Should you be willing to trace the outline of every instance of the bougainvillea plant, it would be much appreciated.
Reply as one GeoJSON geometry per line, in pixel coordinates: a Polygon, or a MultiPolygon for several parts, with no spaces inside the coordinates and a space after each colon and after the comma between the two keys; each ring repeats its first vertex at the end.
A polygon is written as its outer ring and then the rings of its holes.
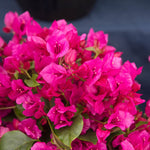
{"type": "Polygon", "coordinates": [[[71,24],[67,24],[65,20],[54,21],[50,27],[42,27],[32,18],[28,12],[19,15],[15,12],[8,12],[4,18],[5,25],[3,31],[7,33],[12,32],[12,38],[7,44],[0,36],[0,56],[2,60],[0,66],[0,149],[5,150],[82,150],[150,150],[150,101],[147,102],[146,109],[144,114],[138,109],[138,105],[146,102],[141,98],[141,94],[137,93],[140,89],[140,84],[134,79],[142,72],[142,67],[137,68],[135,64],[128,61],[122,63],[121,52],[116,52],[116,49],[112,46],[107,45],[109,36],[102,31],[95,32],[91,28],[88,34],[78,35],[77,29],[71,24]]]}

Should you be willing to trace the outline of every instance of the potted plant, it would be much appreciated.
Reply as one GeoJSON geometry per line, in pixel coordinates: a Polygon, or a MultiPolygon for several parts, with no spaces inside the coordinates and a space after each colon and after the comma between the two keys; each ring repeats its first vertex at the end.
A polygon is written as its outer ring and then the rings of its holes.
{"type": "Polygon", "coordinates": [[[140,89],[140,84],[134,79],[142,72],[142,67],[137,68],[135,64],[128,61],[123,63],[121,57],[122,53],[117,51],[113,46],[107,45],[109,36],[102,31],[95,32],[91,28],[86,37],[86,34],[78,35],[77,29],[71,24],[67,24],[65,20],[54,21],[49,28],[42,27],[32,18],[28,12],[19,15],[15,12],[8,12],[5,17],[5,24],[4,31],[8,33],[12,32],[14,37],[7,43],[0,37],[0,54],[2,61],[0,68],[0,150],[14,150],[18,149],[23,150],[75,150],[90,150],[94,149],[103,150],[125,150],[150,149],[150,99],[146,105],[145,115],[137,109],[138,105],[146,101],[140,98],[141,94],[137,93],[140,89]]]}

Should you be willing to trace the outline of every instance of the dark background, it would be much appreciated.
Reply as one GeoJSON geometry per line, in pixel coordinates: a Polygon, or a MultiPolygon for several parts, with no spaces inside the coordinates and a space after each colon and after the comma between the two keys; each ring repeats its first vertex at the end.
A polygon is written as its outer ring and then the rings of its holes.
{"type": "MultiPolygon", "coordinates": [[[[150,64],[148,61],[148,55],[150,55],[150,1],[148,0],[97,0],[93,8],[88,15],[77,20],[68,21],[68,23],[72,23],[77,29],[80,34],[84,33],[88,33],[89,29],[92,27],[96,31],[103,30],[104,32],[109,34],[109,44],[117,48],[117,51],[122,51],[123,53],[122,57],[124,61],[128,60],[136,63],[137,67],[143,66],[143,73],[136,78],[138,82],[142,85],[141,93],[144,95],[141,97],[147,100],[150,99],[150,64]]],[[[9,11],[17,11],[20,15],[23,11],[15,0],[0,0],[0,34],[7,42],[10,38],[10,35],[3,33],[2,29],[4,25],[3,21],[4,19],[4,15],[9,11]]],[[[41,25],[41,26],[45,26],[49,27],[52,22],[49,22],[37,20],[41,25]]],[[[143,110],[145,104],[141,106],[143,110]]]]}

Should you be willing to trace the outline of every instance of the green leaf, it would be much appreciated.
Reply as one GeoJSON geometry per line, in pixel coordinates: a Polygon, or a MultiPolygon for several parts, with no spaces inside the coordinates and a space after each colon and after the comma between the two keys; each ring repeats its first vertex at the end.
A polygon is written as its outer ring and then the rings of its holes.
{"type": "Polygon", "coordinates": [[[81,61],[83,59],[79,58],[76,60],[77,63],[81,61]]]}
{"type": "Polygon", "coordinates": [[[77,105],[76,111],[77,110],[74,116],[75,117],[82,113],[84,109],[84,107],[82,105],[78,104],[77,105]]]}
{"type": "Polygon", "coordinates": [[[36,80],[36,79],[38,75],[36,74],[32,74],[32,78],[28,79],[26,79],[24,80],[25,84],[29,87],[36,87],[40,85],[36,80]]]}
{"type": "Polygon", "coordinates": [[[116,136],[121,135],[126,133],[124,132],[120,129],[121,130],[118,130],[114,132],[113,132],[107,137],[106,142],[107,140],[107,146],[116,136]]]}
{"type": "Polygon", "coordinates": [[[89,119],[89,115],[85,113],[82,114],[85,119],[89,119]]]}
{"type": "Polygon", "coordinates": [[[76,61],[76,62],[80,67],[82,59],[80,58],[79,57],[76,61]]]}
{"type": "Polygon", "coordinates": [[[30,69],[34,69],[35,67],[35,63],[36,62],[32,61],[30,63],[30,69]]]}
{"type": "Polygon", "coordinates": [[[77,138],[80,134],[83,128],[83,120],[82,115],[79,115],[73,119],[73,122],[71,126],[69,127],[65,127],[58,130],[55,130],[55,132],[59,139],[66,145],[71,148],[71,144],[73,140],[77,138]]]}
{"type": "Polygon", "coordinates": [[[27,117],[25,116],[24,116],[22,112],[24,111],[24,107],[23,109],[22,105],[16,105],[15,110],[14,108],[14,112],[17,118],[22,121],[23,120],[27,117]]]}
{"type": "Polygon", "coordinates": [[[17,70],[14,74],[15,79],[18,79],[19,77],[19,72],[17,70]]]}
{"type": "Polygon", "coordinates": [[[93,47],[89,47],[85,48],[86,50],[95,52],[95,48],[93,47]]]}
{"type": "Polygon", "coordinates": [[[98,57],[100,53],[101,52],[97,51],[95,53],[94,59],[98,57]]]}
{"type": "Polygon", "coordinates": [[[38,75],[39,74],[32,74],[32,79],[35,80],[37,79],[38,75]]]}
{"type": "Polygon", "coordinates": [[[35,142],[36,140],[30,138],[23,133],[19,131],[11,131],[6,133],[5,133],[2,137],[0,141],[0,149],[3,150],[29,150],[31,147],[34,141],[35,142]]]}
{"type": "Polygon", "coordinates": [[[91,142],[95,145],[97,142],[97,137],[95,132],[91,130],[88,130],[86,134],[82,135],[81,134],[78,138],[83,141],[86,141],[91,142]]]}
{"type": "Polygon", "coordinates": [[[30,79],[25,79],[24,81],[27,86],[30,87],[36,87],[40,85],[37,81],[30,79]]]}
{"type": "Polygon", "coordinates": [[[60,140],[56,134],[54,130],[54,124],[50,122],[49,118],[47,117],[46,117],[50,128],[52,133],[52,135],[53,137],[51,142],[57,146],[60,150],[70,150],[70,147],[66,146],[63,142],[62,144],[62,140],[61,142],[60,140]]]}
{"type": "Polygon", "coordinates": [[[61,142],[57,135],[53,133],[52,136],[53,134],[53,141],[56,146],[61,150],[70,150],[70,147],[66,146],[65,144],[61,142]]]}
{"type": "Polygon", "coordinates": [[[45,103],[44,110],[47,114],[50,109],[50,101],[49,100],[42,97],[41,96],[41,101],[45,103]]]}
{"type": "Polygon", "coordinates": [[[134,126],[137,128],[142,125],[147,124],[149,123],[146,121],[140,121],[134,126]]]}

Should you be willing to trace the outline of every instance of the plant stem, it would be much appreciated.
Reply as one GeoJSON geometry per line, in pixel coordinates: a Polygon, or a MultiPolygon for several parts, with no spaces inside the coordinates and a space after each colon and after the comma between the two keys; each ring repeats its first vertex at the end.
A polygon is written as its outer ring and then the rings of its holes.
{"type": "Polygon", "coordinates": [[[51,131],[54,135],[55,134],[53,130],[52,126],[48,117],[46,117],[47,120],[51,131]]]}
{"type": "Polygon", "coordinates": [[[67,107],[69,104],[69,103],[64,93],[61,91],[61,95],[64,97],[67,107]]]}
{"type": "Polygon", "coordinates": [[[28,72],[26,72],[28,71],[22,68],[21,70],[26,74],[29,79],[31,79],[32,78],[28,72]]]}
{"type": "Polygon", "coordinates": [[[17,106],[11,106],[9,107],[1,107],[0,110],[5,110],[9,109],[13,109],[17,106]]]}
{"type": "Polygon", "coordinates": [[[85,82],[86,80],[81,77],[77,76],[79,75],[73,74],[74,76],[78,77],[81,81],[85,82]]]}
{"type": "Polygon", "coordinates": [[[130,132],[130,128],[127,128],[127,136],[130,132]]]}
{"type": "Polygon", "coordinates": [[[49,126],[53,136],[54,143],[60,150],[64,150],[62,145],[64,144],[59,140],[54,131],[50,121],[48,117],[46,115],[46,118],[48,122],[49,126]]]}
{"type": "Polygon", "coordinates": [[[108,147],[108,149],[111,150],[113,150],[111,144],[109,142],[108,147]]]}
{"type": "Polygon", "coordinates": [[[92,118],[92,120],[93,120],[100,123],[104,125],[108,122],[106,121],[104,122],[96,120],[97,119],[92,118]]]}

